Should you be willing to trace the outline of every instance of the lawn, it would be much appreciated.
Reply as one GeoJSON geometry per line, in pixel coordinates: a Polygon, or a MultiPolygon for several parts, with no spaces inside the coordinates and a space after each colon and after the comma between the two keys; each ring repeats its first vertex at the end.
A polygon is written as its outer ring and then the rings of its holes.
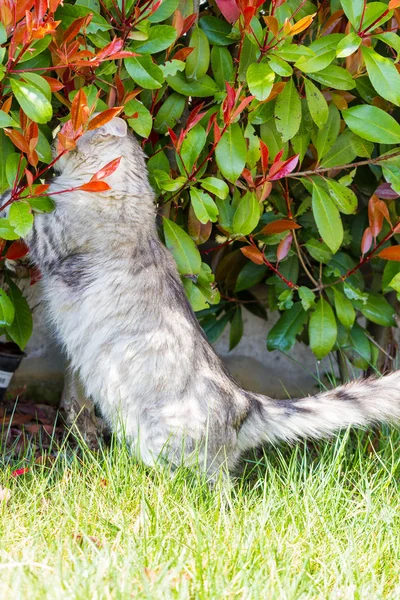
{"type": "Polygon", "coordinates": [[[278,449],[269,448],[246,461],[244,474],[228,492],[220,484],[213,491],[197,476],[181,470],[171,479],[163,470],[151,471],[133,462],[124,448],[114,444],[95,453],[82,446],[76,452],[65,446],[60,448],[55,459],[36,464],[28,455],[16,462],[5,449],[0,456],[0,486],[10,489],[9,500],[0,502],[0,599],[123,599],[127,598],[268,599],[338,598],[349,599],[398,599],[400,595],[400,500],[398,490],[400,471],[400,433],[386,428],[379,435],[372,437],[362,432],[348,432],[333,441],[278,449]],[[12,471],[19,468],[29,468],[26,473],[12,476],[12,471]]]}

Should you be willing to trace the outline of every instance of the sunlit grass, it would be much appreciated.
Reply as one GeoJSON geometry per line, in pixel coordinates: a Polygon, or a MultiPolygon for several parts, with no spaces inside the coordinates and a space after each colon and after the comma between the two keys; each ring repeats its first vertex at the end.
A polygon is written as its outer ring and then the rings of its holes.
{"type": "Polygon", "coordinates": [[[0,595],[1,599],[110,598],[279,598],[286,599],[317,598],[374,599],[400,598],[400,500],[398,490],[400,455],[400,433],[387,429],[374,444],[364,432],[346,434],[329,443],[266,450],[246,463],[245,474],[237,480],[231,491],[220,485],[211,491],[199,476],[180,470],[172,480],[163,470],[151,471],[135,463],[124,448],[114,444],[94,454],[82,445],[78,452],[62,447],[54,464],[40,465],[24,460],[14,463],[3,451],[0,485],[11,489],[10,502],[0,502],[0,595]],[[29,465],[30,469],[25,475],[11,477],[12,469],[29,465]]]}

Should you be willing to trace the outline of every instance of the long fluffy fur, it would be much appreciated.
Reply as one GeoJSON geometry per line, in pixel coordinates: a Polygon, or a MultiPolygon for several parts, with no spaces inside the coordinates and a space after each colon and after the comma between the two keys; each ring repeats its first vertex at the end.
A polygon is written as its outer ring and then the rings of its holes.
{"type": "Polygon", "coordinates": [[[91,176],[112,159],[122,156],[119,169],[107,179],[113,190],[97,194],[78,192],[55,195],[55,212],[36,216],[34,228],[27,241],[33,258],[43,272],[43,287],[49,314],[74,370],[78,373],[88,395],[92,397],[114,430],[124,433],[134,452],[147,464],[152,465],[161,455],[176,463],[183,461],[191,465],[194,457],[208,472],[216,472],[224,463],[232,470],[242,452],[266,442],[328,435],[347,425],[364,425],[376,421],[397,421],[400,416],[400,372],[378,380],[356,382],[329,392],[298,400],[279,401],[242,390],[226,371],[203,334],[185,296],[175,264],[169,252],[159,241],[155,225],[154,197],[148,181],[143,154],[135,139],[126,132],[124,123],[118,118],[100,129],[86,134],[79,140],[77,149],[63,157],[59,164],[60,174],[51,181],[50,193],[74,187],[89,180],[91,176]]]}

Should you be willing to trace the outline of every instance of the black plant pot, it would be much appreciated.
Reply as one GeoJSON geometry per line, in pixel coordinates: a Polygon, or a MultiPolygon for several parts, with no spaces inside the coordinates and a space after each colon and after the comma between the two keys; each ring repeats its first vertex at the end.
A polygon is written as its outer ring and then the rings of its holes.
{"type": "Polygon", "coordinates": [[[14,374],[21,362],[22,358],[26,356],[15,343],[10,342],[8,343],[0,343],[0,403],[3,399],[14,374]]]}

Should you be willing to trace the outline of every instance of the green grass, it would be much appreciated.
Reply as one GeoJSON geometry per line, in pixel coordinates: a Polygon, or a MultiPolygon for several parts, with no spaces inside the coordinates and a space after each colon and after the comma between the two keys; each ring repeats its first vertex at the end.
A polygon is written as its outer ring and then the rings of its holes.
{"type": "Polygon", "coordinates": [[[123,599],[127,598],[266,599],[340,598],[345,599],[398,599],[400,595],[400,502],[398,484],[400,473],[400,433],[387,428],[380,436],[377,450],[373,450],[368,435],[362,432],[345,434],[333,441],[314,445],[301,444],[292,448],[268,449],[246,463],[246,472],[227,493],[221,485],[212,491],[198,476],[181,470],[171,480],[163,470],[151,471],[133,462],[124,448],[117,445],[93,453],[82,447],[78,453],[64,447],[53,465],[31,465],[27,474],[11,478],[11,469],[29,465],[29,458],[15,463],[4,450],[0,457],[0,485],[11,489],[10,501],[0,503],[0,599],[123,599]],[[144,525],[138,526],[140,513],[146,513],[144,525]]]}

